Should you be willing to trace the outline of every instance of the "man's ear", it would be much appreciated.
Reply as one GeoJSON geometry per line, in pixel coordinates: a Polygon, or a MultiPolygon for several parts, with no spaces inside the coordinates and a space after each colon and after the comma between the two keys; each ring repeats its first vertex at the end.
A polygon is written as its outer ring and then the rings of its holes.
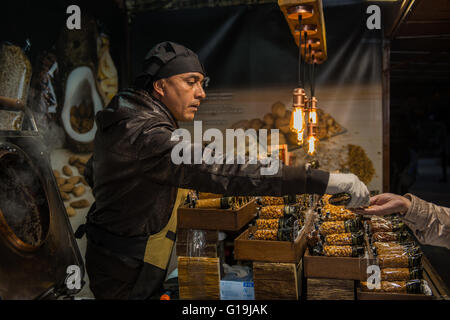
{"type": "Polygon", "coordinates": [[[156,93],[161,96],[164,96],[164,83],[163,79],[156,80],[158,81],[153,82],[153,88],[156,93]]]}

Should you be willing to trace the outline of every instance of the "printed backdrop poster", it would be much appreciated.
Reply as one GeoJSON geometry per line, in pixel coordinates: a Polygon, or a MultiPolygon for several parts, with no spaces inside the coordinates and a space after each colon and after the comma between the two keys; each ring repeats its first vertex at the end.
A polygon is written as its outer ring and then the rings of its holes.
{"type": "MultiPolygon", "coordinates": [[[[206,90],[207,98],[202,102],[195,120],[202,120],[203,131],[212,128],[217,128],[223,131],[228,128],[268,128],[266,119],[273,118],[273,127],[282,127],[280,140],[287,143],[297,162],[307,158],[305,150],[297,146],[291,134],[283,129],[286,125],[292,105],[292,90],[298,87],[298,50],[284,17],[276,3],[263,5],[175,10],[138,14],[132,24],[132,39],[133,73],[137,75],[141,67],[140,63],[148,50],[154,45],[162,41],[174,41],[186,46],[198,53],[211,79],[206,90]],[[281,119],[280,109],[285,119],[281,119]]],[[[382,64],[382,35],[380,31],[366,29],[365,7],[361,5],[349,5],[337,7],[324,7],[328,57],[324,63],[315,67],[315,95],[318,100],[320,123],[320,140],[317,154],[313,158],[318,160],[322,169],[348,171],[358,175],[368,186],[370,190],[382,190],[382,64]]],[[[310,67],[304,69],[306,83],[303,88],[310,97],[310,67]]],[[[180,124],[193,133],[193,122],[180,124]]]]}

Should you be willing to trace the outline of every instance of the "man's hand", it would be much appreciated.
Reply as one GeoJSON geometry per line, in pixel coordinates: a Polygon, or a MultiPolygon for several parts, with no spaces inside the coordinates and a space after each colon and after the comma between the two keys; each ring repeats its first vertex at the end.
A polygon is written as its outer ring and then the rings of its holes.
{"type": "Polygon", "coordinates": [[[350,194],[351,198],[350,202],[345,207],[352,208],[363,207],[369,205],[369,192],[365,184],[360,181],[356,175],[352,174],[335,174],[331,173],[327,187],[325,193],[330,194],[342,193],[343,192],[350,194]]]}
{"type": "Polygon", "coordinates": [[[377,215],[381,216],[395,213],[399,213],[403,214],[407,212],[411,205],[411,201],[402,196],[394,194],[388,193],[383,193],[370,198],[370,207],[362,209],[355,209],[355,212],[360,214],[377,215]]]}

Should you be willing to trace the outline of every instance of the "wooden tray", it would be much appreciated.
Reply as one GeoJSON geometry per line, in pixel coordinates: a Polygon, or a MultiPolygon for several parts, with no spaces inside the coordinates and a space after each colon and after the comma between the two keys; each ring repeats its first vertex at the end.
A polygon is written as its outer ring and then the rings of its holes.
{"type": "Polygon", "coordinates": [[[298,263],[304,254],[306,247],[306,238],[303,231],[301,232],[294,242],[284,241],[253,240],[249,240],[250,233],[257,229],[253,226],[244,231],[244,232],[235,239],[234,257],[237,260],[259,261],[266,262],[293,263],[298,263]]]}
{"type": "Polygon", "coordinates": [[[301,279],[302,263],[281,263],[259,262],[253,262],[253,278],[254,284],[255,300],[298,300],[300,297],[301,279]]]}
{"type": "Polygon", "coordinates": [[[423,275],[423,279],[426,280],[431,290],[433,295],[429,296],[422,294],[387,293],[379,292],[362,291],[359,285],[357,288],[357,299],[360,300],[430,300],[434,299],[443,300],[450,300],[449,291],[447,287],[444,282],[431,264],[425,255],[422,258],[423,275]]]}
{"type": "Polygon", "coordinates": [[[397,293],[375,292],[366,291],[362,291],[360,287],[357,287],[357,300],[431,300],[435,298],[433,296],[429,296],[422,294],[417,294],[397,293]]]}
{"type": "Polygon", "coordinates": [[[366,268],[367,266],[366,259],[355,257],[338,257],[316,256],[311,255],[307,249],[303,259],[304,267],[304,276],[307,278],[321,278],[332,279],[355,280],[359,280],[367,278],[366,268]]]}
{"type": "Polygon", "coordinates": [[[220,300],[220,273],[219,258],[195,257],[180,257],[178,259],[178,278],[180,299],[185,300],[207,300],[211,299],[216,300],[220,300]]]}
{"type": "Polygon", "coordinates": [[[221,231],[239,231],[253,219],[256,217],[257,211],[257,207],[256,198],[237,210],[206,208],[190,208],[186,206],[180,206],[177,212],[178,228],[187,229],[220,230],[221,231]]]}

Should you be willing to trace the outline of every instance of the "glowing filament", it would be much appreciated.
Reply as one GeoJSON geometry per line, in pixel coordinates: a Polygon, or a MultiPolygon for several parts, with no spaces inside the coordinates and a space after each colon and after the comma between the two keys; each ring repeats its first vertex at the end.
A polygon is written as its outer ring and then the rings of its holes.
{"type": "Polygon", "coordinates": [[[316,139],[314,136],[309,136],[308,139],[308,154],[313,155],[315,153],[316,139]]]}
{"type": "Polygon", "coordinates": [[[316,109],[311,109],[309,113],[309,121],[310,123],[317,124],[317,113],[316,109]]]}
{"type": "Polygon", "coordinates": [[[303,144],[303,137],[304,131],[302,130],[303,131],[299,131],[298,134],[297,138],[298,142],[299,145],[303,144]]]}
{"type": "Polygon", "coordinates": [[[293,122],[292,126],[295,131],[298,132],[303,132],[304,128],[304,114],[302,108],[295,108],[293,112],[293,122]]]}

